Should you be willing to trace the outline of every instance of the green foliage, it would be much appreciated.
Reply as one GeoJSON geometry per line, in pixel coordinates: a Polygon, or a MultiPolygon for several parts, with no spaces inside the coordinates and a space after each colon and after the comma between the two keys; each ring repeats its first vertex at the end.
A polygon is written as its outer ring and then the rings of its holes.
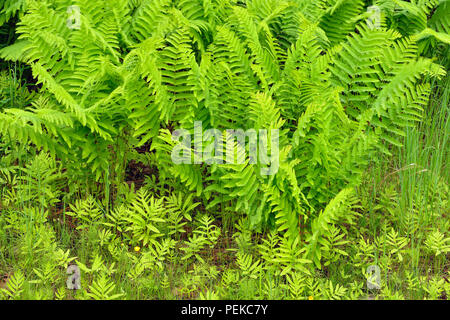
{"type": "Polygon", "coordinates": [[[101,219],[102,213],[95,200],[91,195],[85,200],[78,200],[75,205],[71,206],[72,212],[67,212],[68,215],[73,216],[78,220],[79,220],[79,224],[78,228],[85,228],[90,226],[101,219]]]}
{"type": "Polygon", "coordinates": [[[19,270],[11,276],[8,281],[8,284],[6,289],[2,288],[0,293],[4,296],[11,299],[19,299],[23,291],[23,287],[25,279],[23,273],[19,270]]]}
{"type": "MultiPolygon", "coordinates": [[[[345,187],[358,183],[362,172],[369,164],[369,157],[377,148],[389,153],[385,143],[399,145],[398,136],[417,119],[430,91],[424,76],[441,77],[445,72],[430,60],[418,56],[417,39],[394,24],[370,30],[361,19],[364,9],[362,1],[318,2],[298,5],[294,2],[255,1],[243,6],[212,1],[211,5],[219,11],[210,10],[196,2],[175,4],[168,1],[121,2],[113,6],[110,1],[92,2],[80,1],[81,17],[80,29],[70,29],[65,24],[64,2],[31,2],[17,30],[23,46],[15,48],[20,59],[30,65],[42,88],[43,103],[29,111],[10,109],[4,115],[2,132],[31,142],[68,161],[67,167],[91,169],[97,179],[113,172],[120,176],[127,156],[126,150],[117,154],[108,150],[124,139],[130,148],[150,142],[157,155],[157,165],[162,177],[173,176],[190,189],[207,198],[214,196],[210,208],[236,198],[236,210],[246,212],[255,228],[275,224],[294,238],[302,216],[314,216],[345,187]],[[196,120],[220,129],[282,129],[280,169],[273,179],[257,175],[261,165],[247,164],[203,167],[172,164],[168,157],[174,146],[167,128],[191,128],[196,120]],[[284,18],[289,22],[289,30],[281,25],[284,18]],[[125,137],[129,132],[137,141],[125,137]]],[[[434,3],[421,4],[417,10],[400,1],[395,5],[418,14],[404,18],[412,20],[433,8],[434,3]]],[[[398,10],[384,1],[381,6],[387,13],[398,10]]]]}
{"type": "Polygon", "coordinates": [[[89,293],[88,291],[87,296],[95,300],[114,300],[119,298],[124,294],[118,293],[113,295],[116,285],[110,281],[104,273],[89,287],[89,293]]]}
{"type": "Polygon", "coordinates": [[[356,0],[208,0],[100,0],[41,0],[0,1],[0,28],[13,32],[0,46],[0,56],[10,68],[0,74],[0,271],[8,275],[7,285],[0,292],[1,299],[117,299],[121,298],[280,299],[364,299],[367,267],[378,265],[384,277],[377,298],[390,299],[423,298],[438,299],[449,290],[443,279],[449,250],[448,187],[445,160],[448,156],[448,87],[449,1],[427,0],[420,1],[378,0],[373,2],[380,10],[379,26],[368,24],[368,1],[356,0]],[[267,154],[252,162],[250,143],[240,144],[228,130],[267,130],[267,154]],[[194,125],[201,120],[203,144],[181,147],[193,164],[175,163],[171,156],[181,145],[171,135],[178,128],[198,136],[194,125]],[[82,289],[75,292],[65,290],[66,268],[75,262],[82,271],[82,289]],[[211,161],[211,147],[218,145],[241,161],[235,164],[211,161]],[[206,135],[208,129],[217,129],[221,137],[206,135]],[[69,6],[77,6],[81,14],[70,15],[69,6]],[[433,150],[416,160],[417,150],[433,150]],[[279,150],[274,150],[277,133],[279,137],[279,150]],[[392,159],[401,158],[401,167],[392,159]]]}
{"type": "Polygon", "coordinates": [[[25,12],[26,6],[26,0],[3,0],[1,1],[0,2],[0,26],[1,26],[7,22],[13,17],[17,15],[21,16],[25,12]]]}
{"type": "Polygon", "coordinates": [[[446,243],[450,242],[450,238],[445,238],[444,234],[443,234],[437,230],[428,235],[427,240],[426,238],[425,244],[426,248],[437,256],[450,252],[450,244],[446,243]]]}

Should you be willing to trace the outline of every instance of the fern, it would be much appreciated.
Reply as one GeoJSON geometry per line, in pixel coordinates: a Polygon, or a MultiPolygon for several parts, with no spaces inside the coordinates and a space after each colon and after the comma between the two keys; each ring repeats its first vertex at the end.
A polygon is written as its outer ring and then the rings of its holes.
{"type": "Polygon", "coordinates": [[[2,294],[12,299],[19,299],[24,289],[23,287],[25,282],[25,277],[23,273],[19,270],[18,270],[10,277],[9,278],[7,283],[7,287],[6,289],[2,288],[0,289],[2,294]]]}
{"type": "Polygon", "coordinates": [[[339,219],[352,217],[348,213],[348,212],[355,200],[351,200],[353,190],[348,188],[342,190],[327,206],[311,223],[311,233],[306,241],[308,242],[307,249],[307,255],[316,265],[319,269],[321,266],[320,261],[322,257],[322,249],[321,243],[327,244],[326,243],[323,238],[324,233],[329,233],[331,225],[339,221],[339,219]]]}
{"type": "Polygon", "coordinates": [[[23,15],[26,9],[26,0],[3,0],[0,4],[0,26],[1,26],[7,22],[12,18],[17,15],[19,16],[19,17],[23,15]]]}
{"type": "Polygon", "coordinates": [[[243,277],[248,277],[252,279],[258,279],[261,268],[260,262],[259,260],[253,261],[253,259],[251,255],[238,252],[237,255],[237,259],[236,261],[241,271],[242,278],[243,277]]]}
{"type": "Polygon", "coordinates": [[[164,211],[163,203],[162,199],[156,199],[148,195],[142,188],[138,193],[136,198],[128,212],[126,219],[128,225],[125,231],[131,231],[133,242],[141,242],[145,245],[149,244],[152,245],[156,245],[156,239],[163,235],[162,229],[158,229],[158,224],[166,221],[163,217],[164,211]]]}
{"type": "Polygon", "coordinates": [[[94,281],[92,285],[89,286],[89,291],[91,291],[87,293],[87,296],[95,300],[114,300],[119,298],[124,295],[121,293],[112,294],[115,290],[115,285],[104,273],[99,278],[94,281]]]}
{"type": "MultiPolygon", "coordinates": [[[[284,273],[301,268],[306,258],[319,266],[324,255],[330,260],[329,248],[342,240],[336,233],[335,224],[355,216],[352,190],[361,183],[363,173],[380,151],[389,154],[393,147],[400,147],[407,128],[420,121],[431,91],[431,82],[444,76],[446,70],[427,55],[429,46],[439,47],[444,57],[448,40],[447,1],[419,1],[381,0],[373,2],[381,9],[380,27],[367,27],[366,0],[280,1],[270,0],[234,1],[167,0],[75,1],[80,10],[80,29],[67,28],[67,8],[74,1],[64,0],[28,1],[17,27],[18,41],[0,51],[1,58],[25,63],[30,67],[39,87],[36,97],[29,97],[20,104],[7,102],[1,105],[0,134],[3,138],[34,145],[60,159],[72,179],[94,180],[105,184],[105,201],[109,206],[110,181],[119,186],[129,160],[133,157],[151,165],[155,177],[147,179],[150,192],[139,191],[137,197],[108,213],[104,226],[112,226],[125,237],[157,251],[158,238],[183,232],[185,223],[194,213],[194,194],[207,209],[233,208],[236,212],[245,214],[253,230],[273,229],[280,232],[284,258],[270,263],[282,265],[284,273]],[[249,144],[230,143],[233,137],[227,130],[267,130],[269,139],[279,130],[279,158],[275,150],[263,157],[264,163],[244,158],[251,151],[249,144]],[[176,129],[192,135],[197,121],[202,121],[204,135],[210,129],[216,128],[222,135],[206,142],[202,149],[173,140],[172,134],[176,129]],[[213,145],[227,146],[240,162],[232,164],[217,161],[220,155],[206,155],[213,145]],[[186,151],[183,163],[175,163],[170,155],[177,151],[186,151]],[[147,155],[137,156],[133,148],[151,145],[147,155]],[[294,244],[306,253],[297,255],[292,252],[294,244]],[[175,191],[177,197],[166,197],[175,191]],[[170,228],[162,225],[170,220],[170,228]]],[[[200,251],[218,239],[204,235],[206,229],[215,233],[209,220],[204,217],[202,236],[197,233],[186,242],[184,259],[201,258],[200,251]]],[[[81,226],[97,222],[97,212],[77,208],[81,226]]],[[[24,10],[7,1],[6,18],[24,10]]],[[[333,286],[332,291],[340,298],[344,290],[333,286]]],[[[275,147],[270,139],[262,143],[268,147],[275,147]]]]}
{"type": "Polygon", "coordinates": [[[78,219],[80,223],[77,228],[82,229],[80,228],[85,228],[97,222],[99,222],[102,216],[102,212],[95,200],[91,195],[85,201],[81,200],[77,201],[75,205],[71,205],[72,212],[67,212],[67,214],[73,216],[78,219]]]}

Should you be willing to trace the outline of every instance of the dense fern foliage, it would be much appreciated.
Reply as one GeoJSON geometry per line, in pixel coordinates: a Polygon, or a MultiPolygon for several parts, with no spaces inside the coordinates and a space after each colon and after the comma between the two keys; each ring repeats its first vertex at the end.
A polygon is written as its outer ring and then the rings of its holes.
{"type": "MultiPolygon", "coordinates": [[[[71,210],[81,228],[100,221],[134,243],[161,251],[160,237],[177,234],[198,204],[208,212],[222,213],[224,221],[231,214],[244,214],[252,231],[274,231],[287,248],[301,247],[302,258],[319,268],[330,259],[330,239],[338,235],[336,226],[343,223],[352,224],[361,213],[355,189],[362,184],[364,175],[380,154],[389,156],[401,146],[408,131],[422,121],[435,82],[445,77],[448,60],[450,2],[435,0],[373,0],[379,13],[375,24],[366,0],[100,0],[0,1],[0,26],[15,16],[18,38],[15,43],[0,50],[0,57],[11,63],[27,65],[35,80],[36,93],[25,92],[9,102],[7,89],[1,93],[5,100],[0,105],[0,137],[7,145],[5,155],[12,153],[17,143],[42,150],[41,157],[24,169],[42,172],[43,186],[33,176],[23,183],[34,192],[23,199],[24,203],[37,202],[44,210],[60,202],[72,201],[80,181],[90,186],[85,193],[101,192],[107,214],[106,219],[90,197],[72,206],[71,210]],[[200,120],[204,136],[209,129],[218,129],[221,135],[227,129],[268,130],[270,139],[279,129],[279,159],[268,156],[278,169],[274,174],[264,174],[268,164],[248,161],[238,164],[210,163],[196,159],[193,164],[173,163],[171,154],[178,146],[171,134],[179,129],[188,130],[193,136],[200,120]],[[124,183],[129,165],[138,163],[148,168],[144,189],[126,210],[123,206],[124,183]],[[69,186],[62,195],[55,186],[56,181],[66,181],[69,186]],[[167,211],[173,224],[161,228],[167,211]]],[[[215,232],[202,232],[202,239],[194,235],[186,249],[186,260],[195,255],[195,246],[207,246],[215,232]]],[[[225,137],[211,139],[200,148],[192,146],[192,154],[205,156],[213,145],[229,146],[225,137]]],[[[0,182],[13,185],[11,180],[18,168],[17,164],[0,168],[0,182]]],[[[256,267],[250,257],[242,254],[237,257],[239,266],[250,275],[256,267]]],[[[234,144],[237,154],[250,153],[249,145],[234,144]]],[[[293,292],[299,279],[290,278],[293,292]]],[[[93,285],[107,286],[103,278],[93,285]]]]}
{"type": "MultiPolygon", "coordinates": [[[[1,51],[4,58],[28,63],[42,88],[41,99],[26,110],[9,108],[2,115],[1,133],[9,138],[32,142],[64,160],[68,168],[91,170],[97,180],[122,172],[127,154],[116,149],[119,144],[140,146],[150,141],[157,159],[155,163],[160,175],[180,183],[210,202],[208,207],[213,208],[230,201],[247,214],[255,227],[277,224],[278,230],[286,230],[294,240],[302,224],[314,224],[324,206],[342,190],[357,185],[375,150],[380,149],[389,154],[389,145],[401,145],[397,137],[404,135],[404,130],[418,120],[430,93],[429,79],[445,76],[443,68],[418,54],[426,28],[426,14],[439,3],[431,1],[415,5],[399,1],[382,1],[381,6],[386,7],[379,28],[366,27],[364,2],[360,1],[301,1],[295,2],[262,0],[243,3],[224,1],[30,1],[18,27],[19,39],[14,45],[1,51]],[[210,166],[178,166],[164,160],[172,149],[162,146],[167,142],[167,129],[191,128],[200,120],[211,128],[228,129],[282,129],[280,171],[273,177],[262,177],[256,164],[210,166]],[[80,29],[70,29],[67,25],[67,7],[74,4],[80,7],[80,29]],[[405,29],[403,16],[414,22],[414,28],[405,29]]],[[[437,40],[449,41],[439,28],[432,33],[437,40]]]]}

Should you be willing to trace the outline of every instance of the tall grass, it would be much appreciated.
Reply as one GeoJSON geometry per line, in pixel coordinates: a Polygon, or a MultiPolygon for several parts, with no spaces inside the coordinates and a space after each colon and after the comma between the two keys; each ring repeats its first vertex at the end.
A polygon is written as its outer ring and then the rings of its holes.
{"type": "Polygon", "coordinates": [[[450,174],[447,163],[449,156],[449,141],[450,125],[449,120],[450,108],[449,104],[450,84],[448,76],[443,82],[438,85],[432,97],[424,118],[417,128],[411,128],[407,130],[404,146],[399,153],[398,166],[402,168],[409,167],[408,170],[399,170],[399,178],[401,189],[400,206],[401,210],[400,221],[403,226],[408,227],[411,220],[417,220],[418,226],[431,225],[435,227],[444,227],[446,222],[435,217],[445,217],[445,212],[439,212],[443,207],[439,205],[442,200],[443,183],[449,181],[450,174]]]}

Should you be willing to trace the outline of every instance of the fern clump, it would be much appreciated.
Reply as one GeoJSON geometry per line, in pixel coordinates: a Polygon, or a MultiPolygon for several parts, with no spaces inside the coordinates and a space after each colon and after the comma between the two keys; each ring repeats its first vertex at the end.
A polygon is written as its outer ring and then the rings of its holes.
{"type": "MultiPolygon", "coordinates": [[[[106,216],[103,226],[113,226],[133,241],[157,249],[161,238],[180,234],[197,205],[191,200],[195,197],[205,210],[218,212],[225,207],[247,216],[252,231],[276,230],[281,234],[278,260],[270,262],[283,268],[281,274],[306,272],[305,264],[312,262],[319,268],[323,256],[333,260],[332,247],[344,243],[336,227],[341,222],[351,222],[358,215],[354,189],[363,181],[363,174],[379,154],[391,155],[394,148],[401,147],[406,131],[421,120],[432,90],[432,83],[446,76],[445,68],[429,56],[429,48],[448,46],[448,1],[373,1],[381,13],[376,25],[367,23],[368,13],[365,0],[284,1],[266,0],[229,1],[109,0],[96,1],[33,0],[16,2],[4,1],[0,24],[18,14],[17,42],[0,50],[2,59],[28,65],[39,91],[20,107],[13,103],[0,104],[0,136],[47,152],[64,166],[68,179],[85,181],[103,192],[107,212],[99,212],[92,197],[72,206],[73,215],[82,223],[79,228],[98,223],[106,216]],[[266,130],[266,146],[274,147],[273,139],[279,134],[279,146],[265,157],[266,163],[256,163],[249,160],[235,164],[204,160],[212,145],[227,147],[239,155],[250,153],[250,144],[236,144],[226,130],[266,130]],[[147,147],[148,165],[155,175],[152,187],[138,191],[131,207],[109,207],[116,200],[109,198],[122,187],[134,149],[147,147]],[[179,129],[194,135],[198,122],[202,122],[201,135],[213,129],[220,134],[202,146],[188,145],[189,163],[176,163],[170,155],[181,147],[172,134],[179,129]],[[276,170],[268,171],[267,164],[275,165],[276,170]]],[[[184,241],[185,259],[202,259],[198,252],[217,243],[220,228],[211,224],[209,216],[204,215],[193,235],[184,241]]],[[[56,204],[61,196],[49,186],[24,201],[39,201],[43,208],[56,204]]],[[[107,286],[107,277],[101,277],[92,287],[91,297],[110,297],[113,287],[107,286]]],[[[257,276],[257,266],[251,256],[240,253],[240,264],[250,278],[257,276]]],[[[345,289],[327,282],[324,286],[329,298],[342,298],[346,293],[345,289]]],[[[39,179],[50,186],[56,177],[51,165],[39,179]]],[[[292,297],[304,293],[294,277],[289,279],[292,297]]],[[[31,188],[37,189],[34,177],[21,178],[31,188]]]]}

